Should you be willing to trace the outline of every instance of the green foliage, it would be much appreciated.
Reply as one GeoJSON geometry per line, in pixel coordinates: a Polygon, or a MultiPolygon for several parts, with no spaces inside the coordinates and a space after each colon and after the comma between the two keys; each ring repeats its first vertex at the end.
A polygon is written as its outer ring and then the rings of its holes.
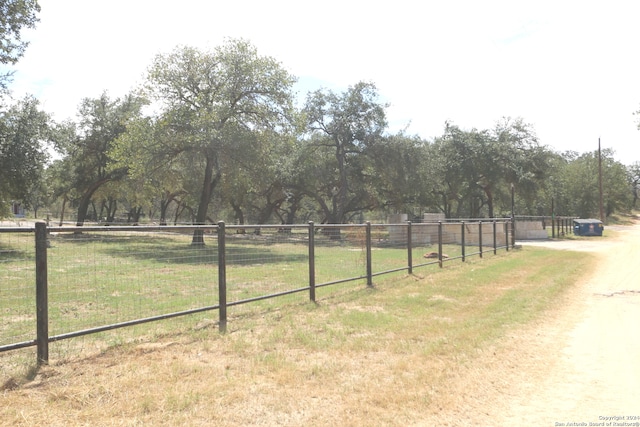
{"type": "MultiPolygon", "coordinates": [[[[180,203],[181,198],[188,192],[192,172],[196,159],[186,158],[174,159],[162,150],[158,150],[158,146],[163,145],[170,146],[171,142],[166,140],[163,125],[153,118],[147,117],[140,117],[133,120],[129,125],[126,132],[118,137],[110,149],[109,156],[112,160],[109,166],[111,170],[125,169],[129,172],[120,185],[119,198],[124,200],[129,207],[136,206],[152,209],[154,203],[160,205],[160,224],[167,224],[167,211],[171,203],[180,203]]],[[[190,188],[196,188],[196,184],[192,184],[190,188]]]]}
{"type": "MultiPolygon", "coordinates": [[[[0,0],[0,64],[5,64],[14,65],[22,56],[29,43],[21,39],[21,31],[26,28],[34,28],[38,20],[37,15],[40,11],[40,7],[37,0],[0,0]]],[[[7,72],[0,75],[0,93],[6,90],[8,82],[12,73],[7,72]]]]}
{"type": "Polygon", "coordinates": [[[447,217],[481,217],[481,209],[486,205],[486,200],[483,196],[483,186],[488,190],[494,185],[495,173],[485,169],[493,155],[497,156],[500,154],[494,145],[492,147],[488,132],[475,130],[465,131],[447,122],[444,135],[434,142],[434,154],[436,158],[436,169],[431,176],[435,183],[433,190],[441,197],[440,211],[444,212],[447,217]]]}
{"type": "MultiPolygon", "coordinates": [[[[289,126],[287,121],[293,117],[291,86],[295,80],[273,58],[260,56],[251,44],[243,40],[229,40],[224,45],[207,52],[188,47],[178,48],[170,54],[157,56],[149,70],[146,90],[150,97],[162,104],[157,123],[161,144],[152,145],[151,159],[163,158],[189,166],[189,173],[198,177],[199,183],[196,192],[198,203],[195,221],[202,224],[206,221],[210,203],[220,182],[234,172],[235,158],[253,156],[254,151],[264,140],[261,135],[285,132],[289,126]],[[187,162],[191,158],[200,160],[195,163],[187,162]]],[[[201,236],[194,236],[194,242],[201,242],[201,236]]]]}
{"type": "Polygon", "coordinates": [[[19,200],[28,206],[34,202],[29,195],[40,185],[43,172],[48,157],[45,143],[50,139],[50,120],[48,115],[40,110],[38,101],[31,96],[26,98],[12,106],[6,111],[0,111],[0,217],[7,215],[10,200],[19,200]]]}
{"type": "MultiPolygon", "coordinates": [[[[594,154],[557,153],[539,143],[533,127],[520,119],[503,118],[491,129],[464,129],[446,122],[443,134],[432,141],[403,134],[387,135],[386,107],[373,83],[360,82],[339,94],[323,88],[309,93],[302,108],[294,108],[292,86],[295,80],[275,59],[259,55],[255,47],[245,40],[230,39],[220,46],[205,51],[183,46],[155,58],[139,93],[112,100],[106,93],[96,99],[84,99],[79,107],[78,120],[52,125],[30,97],[0,114],[0,214],[7,213],[9,199],[18,199],[36,209],[47,202],[63,216],[67,203],[77,209],[78,224],[82,224],[93,206],[93,216],[113,220],[117,210],[123,208],[137,220],[144,210],[151,216],[158,212],[162,225],[170,220],[203,223],[232,218],[239,223],[293,223],[310,220],[333,223],[359,222],[369,215],[379,219],[390,213],[442,212],[449,218],[510,216],[513,207],[517,215],[566,215],[593,216],[597,210],[597,169],[594,154]],[[41,179],[47,158],[42,143],[51,138],[61,156],[46,169],[46,182],[41,179]],[[145,103],[153,102],[153,113],[145,117],[142,113],[145,103]]],[[[638,165],[625,168],[605,150],[603,170],[606,215],[635,206],[640,182],[638,165]]],[[[0,16],[0,36],[13,38],[3,46],[17,60],[26,45],[19,40],[19,30],[34,25],[37,1],[0,1],[4,16],[0,16]]],[[[202,236],[194,236],[194,243],[202,243],[202,236]]]]}
{"type": "Polygon", "coordinates": [[[379,103],[376,86],[371,83],[360,82],[339,95],[332,92],[319,90],[309,94],[303,112],[307,120],[309,138],[307,143],[309,155],[313,155],[314,163],[319,166],[313,176],[316,180],[310,180],[305,192],[317,202],[323,213],[323,222],[334,223],[349,223],[350,215],[374,208],[377,204],[371,185],[371,178],[367,173],[371,171],[372,159],[367,153],[375,143],[380,140],[387,125],[385,109],[386,105],[379,103]]]}
{"type": "MultiPolygon", "coordinates": [[[[584,218],[599,217],[599,164],[597,151],[578,155],[567,153],[566,157],[571,160],[565,162],[563,167],[559,169],[557,176],[560,184],[564,190],[564,197],[559,201],[557,211],[560,215],[564,212],[584,218]]],[[[629,180],[628,168],[613,159],[613,151],[605,149],[602,153],[602,171],[603,203],[606,217],[618,210],[627,211],[633,202],[633,192],[629,180]]]]}
{"type": "Polygon", "coordinates": [[[632,209],[636,209],[639,195],[640,185],[640,162],[636,162],[635,162],[627,168],[627,181],[631,189],[632,194],[631,207],[632,209]]]}
{"type": "Polygon", "coordinates": [[[369,147],[368,153],[373,161],[366,173],[372,180],[372,185],[380,201],[380,205],[394,213],[401,212],[413,212],[414,207],[432,205],[428,183],[433,182],[430,178],[431,167],[430,158],[431,151],[428,143],[417,136],[409,136],[399,133],[399,134],[382,137],[369,147]]]}
{"type": "Polygon", "coordinates": [[[552,174],[551,161],[553,154],[548,148],[540,145],[531,125],[524,123],[522,119],[503,118],[492,130],[464,130],[447,122],[444,135],[435,140],[431,153],[435,160],[431,162],[433,172],[430,176],[433,181],[432,190],[440,210],[448,217],[484,217],[511,216],[512,190],[517,196],[517,214],[542,215],[539,210],[540,200],[552,174]]]}
{"type": "Polygon", "coordinates": [[[117,138],[125,132],[129,124],[139,116],[142,107],[146,101],[142,98],[131,94],[121,99],[112,99],[104,92],[99,98],[93,99],[86,98],[81,103],[78,113],[78,123],[68,122],[60,125],[57,131],[57,147],[63,155],[61,163],[55,170],[66,175],[57,181],[63,185],[57,190],[67,198],[77,197],[78,201],[77,224],[82,225],[86,217],[88,208],[94,195],[105,184],[121,180],[127,174],[127,169],[110,167],[111,160],[109,153],[117,138]]]}

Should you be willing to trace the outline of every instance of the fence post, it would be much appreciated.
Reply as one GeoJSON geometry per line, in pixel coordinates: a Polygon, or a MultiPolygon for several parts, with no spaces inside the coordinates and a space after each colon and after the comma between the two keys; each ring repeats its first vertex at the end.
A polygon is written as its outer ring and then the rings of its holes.
{"type": "Polygon", "coordinates": [[[408,261],[408,274],[412,274],[413,265],[412,260],[412,223],[411,221],[407,221],[407,241],[408,255],[407,253],[408,261]]]}
{"type": "Polygon", "coordinates": [[[226,250],[225,237],[226,233],[224,221],[218,221],[218,259],[219,305],[219,330],[221,333],[225,333],[227,329],[227,305],[226,272],[226,250]]]}
{"type": "Polygon", "coordinates": [[[462,258],[462,262],[465,262],[466,255],[465,230],[465,225],[464,220],[461,224],[461,246],[462,258]]]}
{"type": "Polygon", "coordinates": [[[516,241],[516,227],[515,218],[514,216],[511,220],[511,231],[512,229],[511,235],[512,245],[512,249],[515,249],[516,241]]]}
{"type": "Polygon", "coordinates": [[[47,230],[46,223],[42,222],[35,223],[36,274],[36,286],[37,336],[36,340],[37,348],[37,361],[39,365],[48,363],[49,356],[48,305],[48,277],[47,254],[47,230]]]}
{"type": "Polygon", "coordinates": [[[493,235],[493,250],[495,256],[497,253],[497,223],[495,219],[494,219],[492,227],[493,235]]]}
{"type": "Polygon", "coordinates": [[[372,255],[371,257],[372,249],[371,228],[371,224],[368,220],[366,223],[366,264],[367,284],[368,288],[373,286],[372,277],[372,255]]]}
{"type": "Polygon", "coordinates": [[[315,230],[313,221],[308,221],[308,239],[309,275],[309,279],[310,299],[313,303],[316,301],[315,282],[315,230]]]}
{"type": "Polygon", "coordinates": [[[506,220],[504,223],[505,245],[505,246],[507,253],[509,250],[509,224],[506,220]]]}
{"type": "Polygon", "coordinates": [[[443,266],[443,259],[442,255],[443,243],[443,232],[442,227],[443,229],[442,223],[440,220],[438,223],[438,255],[439,267],[442,268],[443,266]]]}
{"type": "Polygon", "coordinates": [[[483,242],[482,235],[483,237],[482,230],[482,221],[479,221],[478,225],[479,243],[479,257],[482,258],[483,256],[483,242]]]}

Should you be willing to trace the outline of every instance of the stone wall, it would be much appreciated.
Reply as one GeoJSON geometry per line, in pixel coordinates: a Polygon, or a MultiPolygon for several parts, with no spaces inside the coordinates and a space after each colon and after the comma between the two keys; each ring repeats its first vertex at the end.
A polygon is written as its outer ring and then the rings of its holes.
{"type": "MultiPolygon", "coordinates": [[[[412,242],[414,246],[438,244],[438,221],[442,221],[445,219],[443,214],[424,214],[422,223],[416,223],[412,224],[412,242]]],[[[388,220],[389,238],[390,243],[394,245],[407,244],[407,214],[398,214],[390,216],[388,220]]],[[[461,244],[462,240],[462,223],[443,223],[442,235],[444,244],[461,244]]],[[[465,245],[479,245],[479,228],[477,223],[470,222],[464,224],[465,230],[465,245]]],[[[483,246],[493,246],[493,225],[490,221],[482,224],[482,238],[483,246]]],[[[503,246],[507,244],[506,239],[504,223],[498,223],[496,229],[496,241],[498,246],[503,246]]]]}
{"type": "Polygon", "coordinates": [[[526,240],[545,239],[549,238],[548,232],[545,228],[543,220],[523,220],[517,219],[515,222],[515,232],[516,240],[526,240]]]}

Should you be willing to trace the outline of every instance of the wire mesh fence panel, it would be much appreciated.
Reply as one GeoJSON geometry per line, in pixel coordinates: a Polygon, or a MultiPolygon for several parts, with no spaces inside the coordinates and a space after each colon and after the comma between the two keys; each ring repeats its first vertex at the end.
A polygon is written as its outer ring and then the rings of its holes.
{"type": "Polygon", "coordinates": [[[460,223],[443,223],[441,226],[441,237],[442,255],[443,261],[447,261],[461,258],[462,254],[462,248],[461,244],[462,240],[462,231],[460,223]]]}
{"type": "MultiPolygon", "coordinates": [[[[34,345],[38,336],[38,353],[50,337],[59,355],[67,350],[74,354],[89,348],[82,340],[91,340],[91,348],[99,350],[112,343],[129,342],[120,328],[127,325],[127,335],[136,337],[180,331],[188,318],[192,328],[204,321],[226,327],[226,306],[233,306],[232,316],[316,298],[316,288],[350,282],[339,291],[325,291],[335,295],[366,284],[371,286],[371,276],[407,271],[411,262],[412,268],[441,265],[440,262],[494,251],[508,244],[508,223],[488,222],[451,223],[327,225],[274,225],[226,226],[142,227],[78,227],[28,228],[0,228],[0,346],[4,352],[34,345]],[[36,301],[47,309],[47,317],[36,309],[36,301]],[[41,292],[36,295],[36,281],[39,289],[47,289],[44,301],[41,292]],[[172,322],[146,322],[174,317],[172,322]],[[49,320],[35,323],[38,316],[49,320]]],[[[8,366],[7,358],[2,355],[3,366],[8,366]]]]}
{"type": "Polygon", "coordinates": [[[489,236],[486,234],[488,230],[487,226],[483,223],[479,222],[473,222],[466,224],[466,237],[465,242],[467,246],[466,250],[467,256],[477,256],[486,250],[487,240],[489,236]]]}
{"type": "Polygon", "coordinates": [[[510,233],[511,235],[510,223],[506,221],[497,222],[497,248],[503,248],[508,249],[511,243],[510,233]]]}
{"type": "Polygon", "coordinates": [[[392,271],[406,271],[409,265],[408,244],[408,232],[409,228],[408,224],[392,225],[393,226],[377,224],[371,226],[371,241],[372,247],[371,251],[372,265],[372,272],[374,275],[392,271]]]}
{"type": "MultiPolygon", "coordinates": [[[[226,258],[227,302],[231,304],[235,302],[267,297],[271,295],[284,293],[309,286],[308,228],[303,226],[294,226],[284,227],[264,226],[257,228],[247,229],[236,226],[227,226],[225,242],[226,258]]],[[[290,298],[303,301],[309,298],[297,295],[290,298]]],[[[233,308],[235,313],[246,309],[233,308]]],[[[261,304],[275,304],[269,301],[261,304]]]]}
{"type": "Polygon", "coordinates": [[[315,242],[315,280],[318,285],[340,281],[361,278],[366,276],[366,229],[364,225],[344,226],[336,226],[318,225],[316,229],[315,242]]]}
{"type": "Polygon", "coordinates": [[[35,306],[35,246],[33,229],[29,232],[18,232],[14,230],[3,230],[0,234],[0,346],[23,342],[35,340],[36,311],[35,306]]]}
{"type": "Polygon", "coordinates": [[[472,246],[471,235],[472,224],[464,222],[460,224],[460,246],[461,258],[465,259],[470,256],[473,251],[474,253],[474,247],[472,246]]]}
{"type": "Polygon", "coordinates": [[[437,223],[419,223],[417,224],[412,224],[412,234],[411,238],[412,242],[412,247],[413,265],[419,267],[425,265],[433,264],[439,262],[438,253],[439,255],[439,229],[437,223]]]}
{"type": "Polygon", "coordinates": [[[49,310],[50,326],[49,331],[51,336],[192,309],[217,303],[217,250],[214,238],[207,236],[211,244],[193,245],[191,235],[187,232],[157,232],[90,231],[79,233],[59,232],[51,235],[51,246],[48,251],[49,310]]]}

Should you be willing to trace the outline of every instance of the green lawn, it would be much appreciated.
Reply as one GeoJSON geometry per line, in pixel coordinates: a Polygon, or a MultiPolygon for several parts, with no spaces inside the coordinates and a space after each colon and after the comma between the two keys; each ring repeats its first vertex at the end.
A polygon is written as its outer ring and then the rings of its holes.
{"type": "MultiPolygon", "coordinates": [[[[191,246],[191,235],[172,232],[129,233],[108,231],[77,233],[59,233],[51,236],[48,252],[49,317],[49,335],[53,336],[96,327],[204,307],[218,305],[218,252],[216,235],[205,235],[206,246],[191,246]]],[[[226,242],[227,303],[309,287],[309,259],[306,235],[302,233],[283,236],[265,229],[262,235],[228,235],[226,242]]],[[[18,234],[0,234],[0,346],[35,339],[35,257],[32,233],[18,234]]],[[[352,278],[361,279],[318,289],[317,294],[320,298],[366,286],[366,254],[362,227],[347,231],[339,242],[320,236],[316,238],[315,259],[315,280],[317,285],[352,278]]],[[[407,248],[380,245],[372,249],[372,274],[407,268],[407,248]]],[[[288,303],[309,301],[308,291],[229,308],[230,318],[261,310],[270,310],[288,303]]],[[[437,259],[426,259],[421,256],[427,252],[437,251],[437,245],[432,247],[415,247],[412,252],[416,272],[437,269],[437,259]]],[[[451,258],[461,257],[461,248],[456,245],[445,245],[442,250],[451,258]]],[[[383,241],[384,236],[379,230],[375,236],[377,242],[383,241]]],[[[200,316],[217,320],[217,312],[200,316]]],[[[467,255],[478,251],[478,247],[467,247],[467,255]]],[[[400,270],[394,277],[406,275],[406,270],[400,270]]],[[[492,253],[492,248],[485,248],[485,253],[492,253]]]]}

